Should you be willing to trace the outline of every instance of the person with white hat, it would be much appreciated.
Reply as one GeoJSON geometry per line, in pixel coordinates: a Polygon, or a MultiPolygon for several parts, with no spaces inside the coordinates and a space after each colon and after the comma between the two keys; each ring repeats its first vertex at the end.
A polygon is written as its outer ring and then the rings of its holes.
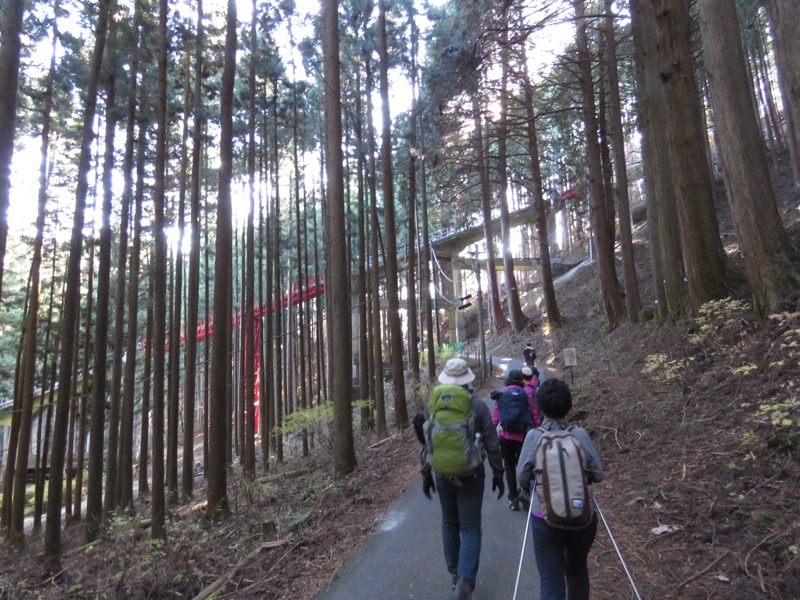
{"type": "Polygon", "coordinates": [[[485,475],[483,460],[486,455],[493,473],[492,491],[498,491],[498,500],[504,496],[503,467],[497,435],[488,406],[468,391],[468,386],[476,377],[462,358],[449,359],[438,379],[440,384],[433,389],[424,415],[418,414],[413,421],[418,435],[425,444],[422,454],[423,492],[430,499],[430,492],[438,492],[442,513],[442,536],[446,564],[454,585],[452,596],[453,600],[470,600],[476,582],[481,546],[481,514],[485,475]],[[447,438],[456,440],[452,454],[448,454],[447,438]],[[460,463],[454,470],[450,470],[450,461],[460,463]],[[470,445],[474,452],[464,451],[470,445]],[[462,446],[459,437],[467,442],[462,446]]]}

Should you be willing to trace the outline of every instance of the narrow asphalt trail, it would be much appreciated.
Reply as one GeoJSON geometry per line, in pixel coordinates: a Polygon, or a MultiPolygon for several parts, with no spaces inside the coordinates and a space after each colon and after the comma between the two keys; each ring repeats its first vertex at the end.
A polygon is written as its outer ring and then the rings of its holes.
{"type": "MultiPolygon", "coordinates": [[[[429,501],[422,493],[421,479],[414,479],[359,547],[345,562],[330,585],[316,595],[314,600],[359,600],[363,599],[398,600],[444,600],[450,598],[452,584],[445,565],[441,536],[441,513],[438,498],[429,501]]],[[[506,496],[499,500],[491,490],[491,471],[488,467],[482,514],[482,547],[476,588],[472,600],[509,600],[513,598],[526,524],[527,514],[523,511],[511,512],[506,496]]],[[[517,598],[529,600],[538,596],[539,584],[531,542],[528,536],[517,598]]],[[[497,359],[495,363],[504,368],[519,368],[523,365],[517,360],[497,359]]],[[[494,402],[487,400],[491,410],[494,402]]]]}

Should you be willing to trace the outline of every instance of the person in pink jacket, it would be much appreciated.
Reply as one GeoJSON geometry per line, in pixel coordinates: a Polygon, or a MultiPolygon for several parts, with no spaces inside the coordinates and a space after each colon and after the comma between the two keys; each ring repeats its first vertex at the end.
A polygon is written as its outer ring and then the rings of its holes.
{"type": "Polygon", "coordinates": [[[501,423],[500,410],[500,405],[503,401],[503,396],[509,388],[515,387],[525,392],[527,396],[530,409],[530,425],[536,427],[540,422],[538,411],[533,397],[524,387],[523,372],[518,369],[513,369],[508,372],[505,382],[506,386],[503,392],[497,391],[492,394],[495,403],[492,413],[492,422],[497,427],[501,454],[503,461],[508,490],[509,508],[513,511],[519,511],[518,489],[516,474],[516,469],[525,436],[528,431],[507,431],[501,423]]]}
{"type": "MultiPolygon", "coordinates": [[[[528,394],[531,400],[535,400],[536,393],[540,383],[538,369],[535,373],[533,368],[526,366],[521,369],[523,380],[523,388],[528,394]]],[[[538,412],[538,408],[534,403],[533,427],[538,427],[541,423],[541,418],[538,412]]]]}

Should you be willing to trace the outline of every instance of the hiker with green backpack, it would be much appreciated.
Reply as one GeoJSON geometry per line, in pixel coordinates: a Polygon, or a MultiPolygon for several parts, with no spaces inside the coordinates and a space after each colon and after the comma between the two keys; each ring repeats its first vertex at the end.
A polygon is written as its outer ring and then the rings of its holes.
{"type": "Polygon", "coordinates": [[[569,424],[566,417],[572,407],[572,395],[566,383],[558,379],[547,379],[540,386],[536,395],[536,402],[543,419],[541,426],[529,431],[523,444],[517,473],[520,486],[520,502],[528,509],[535,556],[540,579],[540,600],[588,600],[590,587],[587,560],[597,532],[598,520],[591,499],[591,484],[603,481],[603,469],[601,461],[586,430],[569,424]]]}
{"type": "Polygon", "coordinates": [[[432,390],[424,416],[419,414],[414,419],[414,427],[423,445],[422,454],[423,493],[430,499],[431,492],[438,493],[442,512],[442,536],[445,560],[453,582],[452,600],[470,600],[477,578],[481,545],[481,513],[485,478],[484,457],[488,456],[489,464],[493,472],[492,491],[498,491],[498,500],[504,496],[503,468],[497,436],[487,405],[468,391],[467,387],[476,377],[462,358],[449,359],[438,379],[440,383],[432,390]]]}

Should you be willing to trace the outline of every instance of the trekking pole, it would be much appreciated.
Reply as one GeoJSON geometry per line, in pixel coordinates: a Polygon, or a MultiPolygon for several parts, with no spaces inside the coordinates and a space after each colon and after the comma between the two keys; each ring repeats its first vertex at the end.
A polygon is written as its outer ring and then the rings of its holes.
{"type": "MultiPolygon", "coordinates": [[[[617,553],[622,565],[631,585],[635,595],[638,600],[642,600],[633,578],[625,561],[614,537],[598,503],[596,497],[593,497],[596,509],[607,531],[613,546],[617,553]]],[[[515,598],[516,596],[516,590],[515,592],[515,598]]]]}
{"type": "Polygon", "coordinates": [[[517,596],[523,563],[528,532],[530,528],[532,512],[532,498],[536,488],[536,482],[534,479],[531,495],[529,501],[527,520],[526,525],[522,548],[514,590],[513,600],[516,600],[517,596]]]}

